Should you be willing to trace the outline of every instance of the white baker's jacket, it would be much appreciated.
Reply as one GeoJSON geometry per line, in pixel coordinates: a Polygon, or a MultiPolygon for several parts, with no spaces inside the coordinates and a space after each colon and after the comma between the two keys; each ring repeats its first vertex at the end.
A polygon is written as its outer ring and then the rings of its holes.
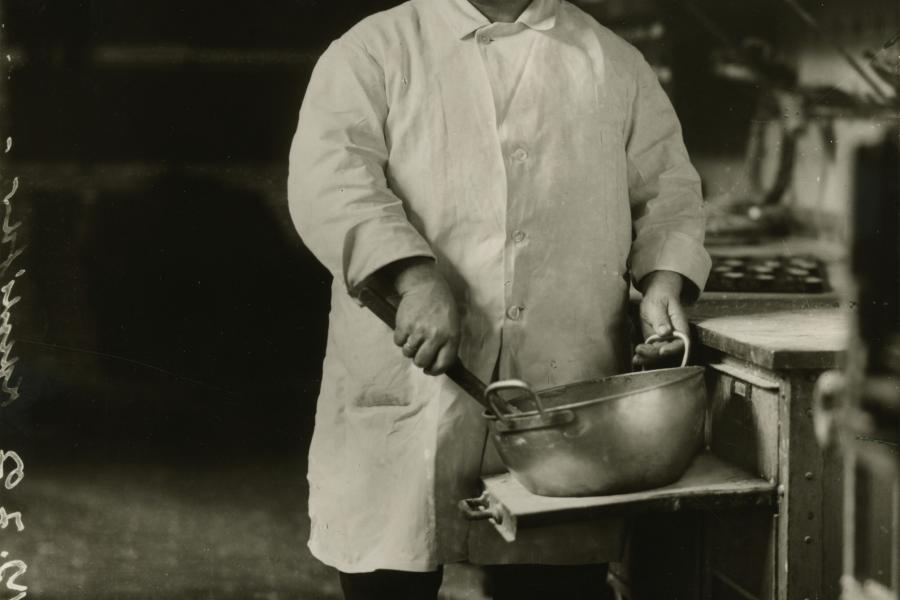
{"type": "Polygon", "coordinates": [[[500,378],[523,378],[539,388],[626,371],[631,352],[626,314],[629,283],[659,268],[679,272],[702,290],[710,267],[703,245],[704,222],[699,179],[688,158],[673,108],[640,53],[569,2],[535,0],[515,24],[492,24],[466,0],[413,0],[361,22],[329,47],[317,64],[306,92],[290,156],[289,205],[298,231],[309,248],[334,275],[329,333],[309,463],[311,550],[322,561],[349,573],[386,569],[425,571],[451,561],[575,564],[616,559],[621,548],[623,525],[617,519],[558,530],[566,543],[547,546],[527,538],[508,545],[484,523],[471,525],[458,514],[457,501],[477,494],[487,430],[478,405],[445,377],[428,377],[400,353],[388,328],[347,293],[380,268],[404,257],[431,256],[454,290],[462,318],[461,361],[485,381],[498,364],[500,378]]]}

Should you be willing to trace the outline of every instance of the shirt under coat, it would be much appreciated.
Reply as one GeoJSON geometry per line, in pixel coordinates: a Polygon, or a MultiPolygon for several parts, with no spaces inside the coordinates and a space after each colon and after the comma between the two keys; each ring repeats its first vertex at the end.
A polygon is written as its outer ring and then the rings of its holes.
{"type": "Polygon", "coordinates": [[[479,406],[447,378],[425,376],[394,346],[390,329],[352,299],[351,291],[380,268],[405,257],[431,256],[456,295],[462,322],[460,357],[485,382],[497,365],[500,378],[522,378],[541,388],[627,371],[631,352],[627,316],[629,285],[655,270],[678,271],[700,291],[709,272],[709,257],[703,248],[704,220],[699,178],[689,161],[675,113],[653,72],[638,51],[569,2],[535,0],[515,24],[492,24],[466,0],[414,0],[362,21],[328,48],[316,65],[304,99],[290,157],[288,192],[291,215],[304,242],[334,276],[326,355],[309,462],[311,550],[322,561],[349,573],[385,569],[425,571],[452,561],[576,564],[616,559],[622,543],[622,523],[613,519],[555,532],[567,541],[552,548],[527,532],[517,543],[507,544],[484,523],[469,525],[457,510],[457,501],[477,494],[485,456],[486,426],[479,406]]]}

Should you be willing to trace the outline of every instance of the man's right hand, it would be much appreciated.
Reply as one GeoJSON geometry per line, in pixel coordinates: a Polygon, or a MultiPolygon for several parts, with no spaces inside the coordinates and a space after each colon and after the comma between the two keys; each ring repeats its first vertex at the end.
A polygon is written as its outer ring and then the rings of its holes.
{"type": "Polygon", "coordinates": [[[431,259],[406,259],[394,264],[390,270],[395,288],[401,297],[397,312],[394,342],[401,348],[404,355],[410,358],[429,375],[443,374],[456,360],[459,343],[459,318],[455,300],[446,279],[439,272],[431,259]]]}

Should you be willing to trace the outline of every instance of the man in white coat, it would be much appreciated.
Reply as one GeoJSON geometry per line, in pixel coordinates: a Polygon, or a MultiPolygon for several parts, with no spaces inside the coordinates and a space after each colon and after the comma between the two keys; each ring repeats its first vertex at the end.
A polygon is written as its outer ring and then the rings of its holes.
{"type": "Polygon", "coordinates": [[[622,552],[623,524],[613,519],[558,531],[564,544],[541,544],[527,538],[508,545],[492,532],[465,521],[455,508],[460,499],[477,495],[479,476],[487,466],[486,427],[478,406],[442,374],[458,356],[481,379],[518,377],[542,387],[613,374],[679,351],[681,342],[639,346],[632,354],[627,314],[630,281],[642,292],[643,335],[688,331],[682,305],[697,297],[709,273],[699,179],[688,158],[672,106],[640,53],[573,5],[561,0],[413,0],[362,21],[330,46],[318,62],[306,92],[291,153],[288,190],[291,212],[302,239],[334,276],[329,333],[309,464],[311,535],[309,544],[314,556],[338,569],[347,598],[436,598],[443,564],[466,560],[483,565],[531,565],[495,569],[495,599],[523,591],[507,581],[526,582],[527,597],[596,598],[606,566],[622,552]],[[394,285],[401,298],[394,335],[352,296],[372,276],[394,285]]]}

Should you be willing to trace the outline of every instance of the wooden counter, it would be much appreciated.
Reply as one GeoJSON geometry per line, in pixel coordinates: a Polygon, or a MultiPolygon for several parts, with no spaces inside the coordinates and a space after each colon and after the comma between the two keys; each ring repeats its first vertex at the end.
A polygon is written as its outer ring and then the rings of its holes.
{"type": "Polygon", "coordinates": [[[737,302],[729,306],[723,304],[705,305],[702,301],[690,313],[695,339],[702,345],[770,370],[795,369],[812,369],[821,370],[837,368],[842,364],[848,338],[850,321],[847,309],[835,306],[822,306],[812,302],[795,301],[796,306],[768,304],[763,300],[758,304],[751,301],[737,302]]]}
{"type": "Polygon", "coordinates": [[[780,493],[777,510],[772,520],[751,511],[735,511],[726,516],[711,513],[706,516],[705,561],[705,598],[738,597],[768,599],[818,598],[822,600],[835,600],[839,597],[842,469],[835,457],[818,446],[813,429],[813,389],[821,372],[839,367],[845,359],[851,324],[851,308],[839,306],[835,299],[822,296],[777,297],[758,294],[751,297],[709,298],[700,301],[690,312],[697,359],[706,364],[710,385],[710,411],[711,449],[724,458],[741,466],[758,466],[761,476],[775,478],[780,493]],[[747,531],[753,522],[761,536],[742,542],[739,561],[733,557],[739,551],[733,542],[747,531]]]}
{"type": "MultiPolygon", "coordinates": [[[[717,458],[775,486],[777,504],[773,510],[762,507],[709,508],[665,515],[646,514],[636,519],[625,565],[615,568],[629,582],[631,600],[679,597],[718,600],[729,598],[768,600],[812,599],[837,600],[840,595],[843,469],[834,454],[819,447],[813,431],[813,390],[821,372],[841,367],[847,356],[854,307],[840,304],[838,292],[819,294],[720,293],[705,293],[688,311],[694,344],[692,362],[706,366],[710,405],[707,423],[707,449],[717,458]],[[667,574],[660,573],[660,564],[678,564],[679,569],[667,574]]],[[[842,256],[833,248],[790,242],[771,247],[712,249],[712,253],[733,256],[776,253],[817,255],[827,261],[832,287],[844,290],[842,256]]]]}

